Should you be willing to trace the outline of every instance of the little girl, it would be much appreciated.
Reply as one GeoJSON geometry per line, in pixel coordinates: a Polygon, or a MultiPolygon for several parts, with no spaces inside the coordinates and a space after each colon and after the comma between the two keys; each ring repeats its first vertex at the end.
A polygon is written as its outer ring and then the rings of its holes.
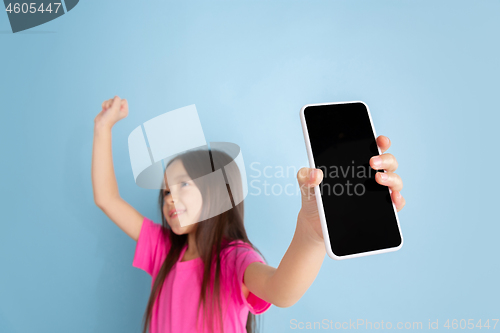
{"type": "MultiPolygon", "coordinates": [[[[92,178],[95,204],[115,223],[137,243],[132,266],[142,269],[152,276],[152,289],[144,317],[143,333],[149,329],[151,333],[180,332],[255,332],[255,315],[264,313],[273,304],[279,307],[289,307],[298,301],[313,282],[318,273],[326,253],[313,188],[321,183],[323,176],[321,169],[301,168],[297,176],[302,195],[302,206],[298,216],[295,233],[291,243],[277,269],[267,265],[258,251],[248,239],[244,226],[244,202],[234,205],[233,197],[242,195],[241,176],[238,171],[225,174],[238,186],[229,188],[226,183],[205,184],[200,178],[212,171],[203,167],[207,150],[192,150],[175,157],[166,165],[164,177],[165,188],[159,192],[159,203],[163,224],[157,224],[143,216],[120,197],[113,168],[111,144],[111,130],[114,124],[128,115],[128,102],[116,96],[102,103],[102,110],[95,118],[94,142],[92,160],[92,178]],[[229,192],[234,207],[224,211],[221,200],[229,192]],[[212,214],[214,209],[223,212],[217,215],[212,214]]],[[[397,167],[397,162],[391,154],[384,154],[371,158],[370,165],[376,169],[387,169],[388,180],[376,178],[377,182],[392,188],[392,199],[399,212],[406,202],[399,192],[402,187],[401,178],[393,172],[397,167]],[[379,157],[381,164],[374,164],[379,157]]],[[[233,159],[222,151],[210,150],[210,157],[226,165],[233,159]]],[[[383,152],[391,145],[388,138],[379,136],[377,143],[383,152]]]]}

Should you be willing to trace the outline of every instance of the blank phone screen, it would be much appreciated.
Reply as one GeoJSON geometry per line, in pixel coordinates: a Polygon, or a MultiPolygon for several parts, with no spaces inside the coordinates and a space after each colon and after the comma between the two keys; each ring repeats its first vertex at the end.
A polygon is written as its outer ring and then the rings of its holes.
{"type": "Polygon", "coordinates": [[[343,256],[396,247],[402,243],[396,216],[388,187],[377,183],[375,179],[375,174],[384,170],[374,170],[368,163],[372,156],[379,155],[367,108],[363,103],[355,102],[353,103],[309,106],[304,109],[304,116],[316,169],[322,169],[324,178],[319,186],[332,250],[335,255],[343,256]]]}

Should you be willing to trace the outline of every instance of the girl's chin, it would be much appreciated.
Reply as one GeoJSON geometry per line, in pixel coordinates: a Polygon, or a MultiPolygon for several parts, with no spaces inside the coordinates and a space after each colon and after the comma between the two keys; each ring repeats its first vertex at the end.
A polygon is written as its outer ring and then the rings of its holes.
{"type": "Polygon", "coordinates": [[[178,223],[176,223],[173,225],[169,223],[170,227],[175,234],[180,235],[188,233],[191,229],[192,225],[188,225],[183,227],[178,223]]]}
{"type": "Polygon", "coordinates": [[[187,230],[184,228],[180,228],[174,227],[176,228],[171,228],[174,233],[178,235],[182,235],[187,233],[187,230]]]}

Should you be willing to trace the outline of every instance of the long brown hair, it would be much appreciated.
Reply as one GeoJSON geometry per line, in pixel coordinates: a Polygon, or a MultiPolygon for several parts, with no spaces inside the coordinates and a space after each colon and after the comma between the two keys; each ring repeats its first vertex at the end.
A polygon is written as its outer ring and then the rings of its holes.
{"type": "MultiPolygon", "coordinates": [[[[214,319],[218,322],[223,333],[221,304],[220,300],[221,262],[221,251],[234,244],[227,244],[235,240],[241,240],[248,244],[264,258],[260,252],[250,241],[247,236],[244,225],[244,200],[234,206],[234,197],[243,198],[241,174],[238,168],[220,168],[225,170],[224,176],[226,183],[209,187],[202,182],[196,181],[201,177],[215,170],[213,166],[215,160],[219,165],[226,166],[234,159],[223,151],[214,149],[196,149],[181,154],[169,161],[166,168],[175,160],[181,160],[189,176],[198,187],[202,195],[202,216],[207,213],[206,209],[215,209],[222,206],[218,199],[223,197],[221,191],[229,192],[232,204],[232,208],[220,214],[209,218],[199,222],[195,232],[196,246],[204,265],[204,270],[198,310],[203,303],[204,317],[213,333],[214,319]],[[212,276],[215,276],[213,283],[213,291],[209,288],[212,276]],[[210,155],[210,169],[207,170],[207,159],[210,155]],[[210,310],[217,306],[216,315],[210,310]],[[227,183],[230,178],[231,189],[227,183]],[[214,273],[212,263],[215,267],[214,273]]],[[[163,236],[169,238],[171,246],[154,282],[143,319],[143,333],[150,327],[154,303],[160,293],[164,281],[174,265],[179,259],[183,247],[187,244],[188,238],[187,234],[178,235],[172,232],[163,212],[164,196],[164,188],[159,193],[159,205],[162,218],[163,236]]],[[[249,311],[246,326],[247,333],[254,333],[258,332],[256,316],[249,311]]]]}

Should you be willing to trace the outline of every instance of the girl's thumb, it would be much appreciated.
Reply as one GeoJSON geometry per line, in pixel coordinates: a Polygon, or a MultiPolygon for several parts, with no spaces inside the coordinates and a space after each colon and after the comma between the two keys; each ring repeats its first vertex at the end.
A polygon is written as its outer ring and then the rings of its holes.
{"type": "Polygon", "coordinates": [[[110,108],[109,107],[109,111],[114,114],[117,114],[120,109],[122,102],[121,104],[121,99],[117,96],[115,96],[112,102],[112,104],[110,108]]]}
{"type": "Polygon", "coordinates": [[[127,117],[128,113],[128,103],[126,99],[122,99],[119,108],[120,113],[119,115],[120,119],[127,117]]]}
{"type": "Polygon", "coordinates": [[[302,207],[307,210],[310,209],[313,211],[317,210],[315,195],[315,191],[314,187],[318,185],[322,182],[323,177],[323,173],[321,169],[309,168],[304,167],[299,170],[297,177],[302,196],[302,207]]]}

